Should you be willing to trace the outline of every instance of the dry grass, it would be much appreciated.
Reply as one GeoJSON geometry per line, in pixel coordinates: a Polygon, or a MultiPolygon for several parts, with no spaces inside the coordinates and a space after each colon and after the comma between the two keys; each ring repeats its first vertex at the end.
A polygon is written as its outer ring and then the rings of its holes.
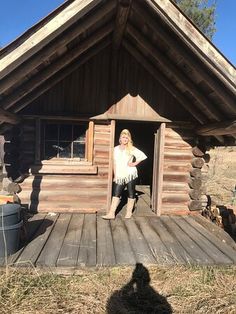
{"type": "Polygon", "coordinates": [[[77,275],[58,275],[51,273],[38,273],[35,268],[21,269],[12,269],[0,272],[0,303],[1,313],[22,314],[35,313],[78,313],[82,314],[87,313],[171,313],[171,307],[174,313],[225,313],[236,313],[236,267],[226,267],[222,268],[212,267],[175,266],[171,267],[158,266],[145,268],[141,266],[142,272],[134,272],[134,267],[126,267],[104,268],[89,270],[81,270],[77,275]],[[131,280],[133,273],[133,282],[131,280]],[[151,280],[149,283],[149,275],[151,280]]]}

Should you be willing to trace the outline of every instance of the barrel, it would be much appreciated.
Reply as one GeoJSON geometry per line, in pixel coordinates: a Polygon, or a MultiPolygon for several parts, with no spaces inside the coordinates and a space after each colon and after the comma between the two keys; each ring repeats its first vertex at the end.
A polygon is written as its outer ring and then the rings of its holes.
{"type": "Polygon", "coordinates": [[[15,225],[21,221],[21,205],[19,204],[2,204],[4,205],[0,205],[0,227],[5,226],[15,225]]]}
{"type": "Polygon", "coordinates": [[[4,226],[5,225],[0,225],[0,257],[4,257],[13,254],[19,249],[20,241],[20,235],[21,229],[23,225],[23,220],[22,220],[16,224],[12,225],[4,226]]]}
{"type": "Polygon", "coordinates": [[[17,204],[2,204],[4,205],[0,205],[0,257],[4,257],[10,255],[14,253],[19,249],[21,229],[23,225],[23,221],[21,216],[21,205],[17,204]]]}

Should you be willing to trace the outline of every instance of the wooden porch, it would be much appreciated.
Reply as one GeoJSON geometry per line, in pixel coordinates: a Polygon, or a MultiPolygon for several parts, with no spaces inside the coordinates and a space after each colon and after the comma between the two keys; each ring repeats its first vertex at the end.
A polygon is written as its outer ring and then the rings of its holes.
{"type": "MultiPolygon", "coordinates": [[[[74,271],[82,267],[132,265],[138,262],[146,265],[165,264],[223,265],[236,264],[236,244],[224,231],[198,214],[181,216],[164,216],[158,217],[153,214],[150,209],[144,207],[137,210],[131,219],[123,219],[125,208],[118,214],[115,220],[109,221],[103,220],[100,214],[58,213],[36,214],[29,219],[27,225],[28,241],[19,251],[9,257],[8,264],[23,267],[32,266],[47,268],[60,272],[60,270],[74,271]]],[[[4,267],[5,261],[1,258],[0,265],[4,267]]]]}

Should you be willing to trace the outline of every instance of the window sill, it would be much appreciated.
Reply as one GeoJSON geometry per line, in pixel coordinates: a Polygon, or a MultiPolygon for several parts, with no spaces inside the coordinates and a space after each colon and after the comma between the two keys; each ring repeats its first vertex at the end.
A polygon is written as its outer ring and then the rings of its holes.
{"type": "Polygon", "coordinates": [[[97,174],[97,167],[96,165],[92,165],[92,163],[87,161],[74,161],[68,160],[63,162],[63,160],[59,160],[61,161],[44,161],[43,160],[41,164],[35,164],[31,166],[31,173],[34,174],[87,174],[97,174]]]}

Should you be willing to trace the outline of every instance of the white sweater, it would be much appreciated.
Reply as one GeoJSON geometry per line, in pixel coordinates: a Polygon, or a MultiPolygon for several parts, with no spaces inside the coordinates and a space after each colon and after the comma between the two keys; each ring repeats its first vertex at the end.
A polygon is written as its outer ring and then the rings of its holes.
{"type": "Polygon", "coordinates": [[[130,154],[125,150],[120,149],[119,145],[114,148],[114,164],[115,182],[119,184],[125,184],[138,177],[137,167],[133,166],[133,167],[128,165],[128,163],[133,162],[134,156],[136,160],[135,161],[140,162],[147,158],[147,157],[143,152],[138,149],[134,147],[130,154]]]}

